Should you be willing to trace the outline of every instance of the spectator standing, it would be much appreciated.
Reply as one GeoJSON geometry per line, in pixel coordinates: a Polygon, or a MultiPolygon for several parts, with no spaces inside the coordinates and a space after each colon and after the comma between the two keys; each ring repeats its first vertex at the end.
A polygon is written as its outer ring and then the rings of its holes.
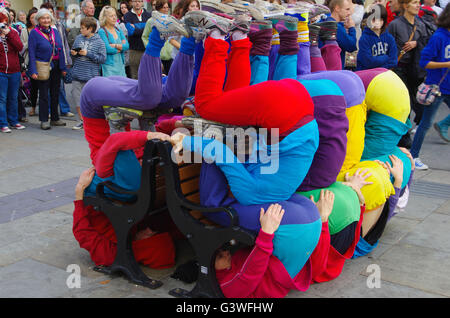
{"type": "MultiPolygon", "coordinates": [[[[81,2],[81,12],[77,17],[76,15],[75,20],[73,24],[71,25],[70,30],[68,36],[68,41],[69,47],[72,47],[76,36],[80,34],[80,25],[81,19],[85,18],[86,17],[94,17],[95,12],[95,8],[94,4],[92,0],[85,0],[81,2]]],[[[97,28],[96,32],[100,29],[100,25],[97,19],[97,28]]]]}
{"type": "Polygon", "coordinates": [[[17,31],[10,26],[10,18],[9,14],[5,9],[1,9],[0,14],[0,93],[0,128],[2,133],[10,133],[11,131],[8,124],[15,129],[24,129],[25,127],[18,122],[18,94],[21,74],[20,71],[19,52],[22,50],[23,46],[17,31]]]}
{"type": "MultiPolygon", "coordinates": [[[[426,74],[425,70],[420,67],[419,62],[421,51],[428,41],[429,36],[427,31],[425,25],[418,16],[420,5],[419,0],[399,0],[401,15],[393,20],[388,26],[387,30],[395,39],[399,55],[398,64],[394,70],[404,82],[408,89],[411,101],[411,107],[415,114],[414,122],[418,125],[422,115],[423,105],[418,104],[415,97],[418,87],[423,80],[426,74]]],[[[405,147],[410,143],[410,137],[405,137],[405,147]]]]}
{"type": "MultiPolygon", "coordinates": [[[[67,68],[70,68],[72,64],[72,60],[70,54],[70,49],[68,43],[66,32],[64,25],[57,19],[56,13],[52,4],[48,2],[42,4],[40,8],[44,8],[49,10],[52,14],[55,19],[55,23],[52,27],[56,28],[60,34],[63,46],[62,45],[63,51],[63,57],[67,68]]],[[[59,95],[59,103],[61,116],[74,117],[74,114],[70,110],[70,105],[67,100],[64,82],[62,78],[61,81],[59,95]]]]}
{"type": "MultiPolygon", "coordinates": [[[[198,0],[188,0],[184,3],[181,15],[182,18],[188,12],[193,11],[200,10],[200,4],[198,0]]],[[[182,36],[180,35],[176,35],[178,36],[171,37],[169,38],[169,42],[173,47],[171,51],[171,61],[173,61],[178,53],[180,48],[181,44],[180,44],[182,36]]],[[[167,72],[166,75],[168,73],[168,69],[167,68],[167,72]]],[[[170,65],[167,67],[170,68],[170,65]]],[[[160,1],[162,0],[157,0],[160,1]]]]}
{"type": "Polygon", "coordinates": [[[436,5],[436,0],[423,0],[423,5],[421,6],[426,6],[431,7],[432,10],[435,11],[438,16],[443,12],[443,8],[440,8],[440,7],[436,5]]]}
{"type": "Polygon", "coordinates": [[[121,30],[116,27],[117,19],[116,10],[110,6],[106,6],[102,9],[99,17],[101,28],[98,32],[106,47],[107,59],[102,65],[102,75],[106,77],[109,76],[122,76],[126,77],[125,66],[125,59],[124,52],[129,49],[129,44],[121,30]]]}
{"type": "Polygon", "coordinates": [[[37,25],[30,33],[28,41],[29,59],[29,72],[34,80],[38,80],[38,71],[37,62],[51,62],[51,69],[49,79],[38,81],[39,99],[39,119],[41,122],[41,129],[47,130],[54,126],[64,126],[67,124],[60,120],[58,110],[58,99],[61,80],[61,76],[66,76],[66,67],[63,54],[63,46],[61,37],[57,29],[51,27],[55,22],[54,18],[50,11],[43,8],[37,12],[35,18],[37,25]],[[51,120],[48,124],[49,103],[49,92],[50,94],[50,110],[51,120]]]}
{"type": "Polygon", "coordinates": [[[359,49],[357,57],[357,70],[363,70],[382,67],[383,68],[391,69],[397,65],[397,48],[395,40],[390,33],[386,32],[387,15],[387,11],[385,7],[379,4],[372,6],[371,12],[366,13],[365,19],[368,19],[359,42],[359,49]]]}
{"type": "Polygon", "coordinates": [[[130,71],[132,79],[137,79],[140,60],[144,52],[145,48],[144,44],[141,39],[147,20],[151,17],[151,13],[147,12],[143,7],[143,0],[132,0],[132,10],[125,14],[124,19],[128,32],[128,37],[130,52],[129,50],[130,67],[130,71]]]}
{"type": "Polygon", "coordinates": [[[27,14],[23,11],[22,10],[18,12],[17,21],[18,22],[22,23],[25,28],[26,28],[27,21],[26,18],[27,14]]]}
{"type": "Polygon", "coordinates": [[[82,18],[80,25],[80,33],[75,40],[71,54],[74,60],[73,69],[72,95],[77,104],[77,110],[80,120],[78,124],[72,128],[76,130],[83,129],[83,118],[80,109],[80,98],[82,89],[84,86],[90,79],[100,75],[101,64],[103,64],[106,60],[106,48],[104,43],[99,34],[95,33],[96,27],[96,21],[93,17],[82,18]]]}
{"type": "MultiPolygon", "coordinates": [[[[25,66],[29,65],[28,41],[29,34],[34,28],[36,24],[35,17],[36,13],[39,12],[37,8],[33,7],[27,14],[27,19],[26,28],[20,35],[21,40],[23,44],[23,49],[21,53],[24,59],[25,66]]],[[[38,81],[31,78],[31,74],[27,73],[30,78],[30,91],[31,109],[28,115],[31,116],[36,116],[36,111],[38,92],[38,81]]]]}
{"type": "Polygon", "coordinates": [[[336,36],[338,45],[341,49],[341,55],[342,69],[344,69],[345,63],[345,52],[353,52],[357,50],[357,45],[355,24],[351,17],[352,11],[352,2],[349,0],[331,0],[328,4],[329,9],[330,7],[331,15],[324,21],[337,21],[338,23],[337,32],[336,36]]]}
{"type": "MultiPolygon", "coordinates": [[[[128,42],[128,31],[126,27],[126,25],[124,21],[124,15],[131,10],[131,6],[125,1],[120,2],[120,7],[118,11],[118,17],[119,17],[118,21],[116,25],[124,34],[126,38],[128,42]]],[[[130,66],[129,61],[129,50],[128,50],[124,52],[125,56],[125,71],[128,78],[131,78],[130,66]]]]}
{"type": "MultiPolygon", "coordinates": [[[[168,74],[171,65],[173,61],[173,57],[171,54],[174,48],[170,43],[170,39],[176,38],[178,37],[170,37],[168,41],[166,41],[161,51],[161,62],[163,66],[163,73],[168,74]]],[[[169,4],[168,0],[157,0],[152,2],[152,6],[154,10],[166,15],[170,14],[169,13],[169,4]]],[[[152,17],[146,23],[143,33],[141,38],[145,47],[146,47],[149,41],[149,37],[152,30],[152,17]]],[[[178,45],[180,44],[174,40],[178,45]]]]}
{"type": "MultiPolygon", "coordinates": [[[[431,38],[427,45],[421,52],[420,65],[426,69],[427,73],[425,84],[431,85],[433,84],[437,85],[440,84],[440,88],[441,96],[436,97],[435,101],[430,105],[425,107],[422,118],[415,134],[411,149],[411,154],[414,159],[415,169],[425,170],[429,167],[420,160],[419,155],[423,141],[427,132],[431,126],[440,105],[444,102],[450,107],[450,77],[448,74],[450,66],[450,5],[447,6],[439,17],[437,22],[438,28],[431,38]]],[[[445,119],[434,124],[434,127],[437,131],[440,137],[446,142],[450,142],[450,138],[448,131],[450,124],[450,114],[445,119]]]]}

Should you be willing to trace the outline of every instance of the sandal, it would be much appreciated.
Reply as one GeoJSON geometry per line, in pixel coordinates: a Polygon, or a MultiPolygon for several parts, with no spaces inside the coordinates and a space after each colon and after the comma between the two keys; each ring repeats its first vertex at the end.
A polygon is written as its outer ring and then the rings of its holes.
{"type": "Polygon", "coordinates": [[[29,111],[28,115],[31,116],[37,116],[36,111],[35,113],[35,109],[34,111],[33,109],[29,111]]]}

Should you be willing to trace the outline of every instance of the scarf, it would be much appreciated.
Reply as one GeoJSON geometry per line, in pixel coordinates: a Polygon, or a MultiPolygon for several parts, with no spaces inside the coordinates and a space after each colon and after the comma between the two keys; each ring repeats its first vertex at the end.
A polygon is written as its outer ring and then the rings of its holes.
{"type": "Polygon", "coordinates": [[[37,30],[46,35],[46,39],[49,41],[53,51],[52,50],[53,60],[60,58],[59,57],[59,55],[57,53],[56,43],[54,31],[53,32],[52,27],[45,28],[39,25],[35,27],[37,28],[37,30]]]}

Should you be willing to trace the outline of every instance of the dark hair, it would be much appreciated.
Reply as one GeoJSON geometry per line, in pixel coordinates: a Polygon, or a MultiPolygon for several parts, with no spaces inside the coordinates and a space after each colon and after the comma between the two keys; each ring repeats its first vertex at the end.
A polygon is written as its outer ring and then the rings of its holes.
{"type": "Polygon", "coordinates": [[[198,0],[188,0],[184,2],[184,7],[183,5],[181,15],[182,17],[188,12],[190,4],[195,1],[200,7],[200,1],[198,0]]]}
{"type": "Polygon", "coordinates": [[[447,4],[443,11],[439,16],[437,22],[437,26],[443,28],[450,29],[450,4],[447,4]]]}
{"type": "Polygon", "coordinates": [[[87,29],[91,29],[91,30],[94,34],[97,28],[97,21],[92,17],[86,17],[82,19],[81,18],[80,25],[81,27],[81,25],[87,28],[87,29]]]}
{"type": "Polygon", "coordinates": [[[187,0],[180,0],[172,11],[172,15],[178,19],[179,19],[184,15],[182,15],[185,3],[189,1],[187,0]]]}
{"type": "Polygon", "coordinates": [[[388,15],[387,10],[384,6],[380,4],[375,4],[377,5],[372,6],[372,9],[364,14],[363,19],[365,25],[369,25],[367,23],[367,19],[372,16],[374,18],[380,19],[383,20],[383,25],[381,29],[381,33],[383,33],[387,27],[387,23],[388,15]]]}
{"type": "Polygon", "coordinates": [[[49,2],[45,2],[47,3],[43,3],[40,7],[40,9],[44,8],[50,10],[52,10],[55,14],[54,6],[49,2]]]}
{"type": "Polygon", "coordinates": [[[31,15],[38,12],[38,9],[35,7],[33,7],[33,8],[29,10],[28,15],[27,13],[26,24],[27,28],[31,28],[33,25],[31,21],[31,15]]]}
{"type": "Polygon", "coordinates": [[[169,4],[168,0],[156,0],[155,6],[155,10],[157,11],[161,10],[164,6],[165,4],[169,5],[169,4]]]}
{"type": "Polygon", "coordinates": [[[118,12],[118,17],[121,21],[122,19],[124,15],[125,14],[122,14],[121,8],[123,4],[125,4],[128,10],[129,11],[130,11],[132,7],[131,7],[127,1],[121,1],[119,5],[119,9],[117,10],[118,12]]]}
{"type": "Polygon", "coordinates": [[[10,14],[12,12],[14,15],[14,19],[15,20],[11,21],[11,23],[15,23],[17,18],[16,13],[17,12],[13,9],[9,9],[10,14]]]}

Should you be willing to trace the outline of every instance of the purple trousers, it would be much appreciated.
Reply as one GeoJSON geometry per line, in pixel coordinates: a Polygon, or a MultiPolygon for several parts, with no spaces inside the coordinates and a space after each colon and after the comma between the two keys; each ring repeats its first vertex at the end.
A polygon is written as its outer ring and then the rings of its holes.
{"type": "Polygon", "coordinates": [[[94,118],[104,118],[103,106],[108,106],[125,107],[140,110],[150,110],[158,107],[169,108],[176,108],[181,106],[181,105],[189,95],[193,79],[194,57],[180,52],[176,56],[166,80],[163,84],[160,58],[151,56],[145,53],[140,61],[138,80],[118,76],[104,77],[96,77],[88,81],[82,91],[80,102],[80,106],[83,117],[94,118]]]}

